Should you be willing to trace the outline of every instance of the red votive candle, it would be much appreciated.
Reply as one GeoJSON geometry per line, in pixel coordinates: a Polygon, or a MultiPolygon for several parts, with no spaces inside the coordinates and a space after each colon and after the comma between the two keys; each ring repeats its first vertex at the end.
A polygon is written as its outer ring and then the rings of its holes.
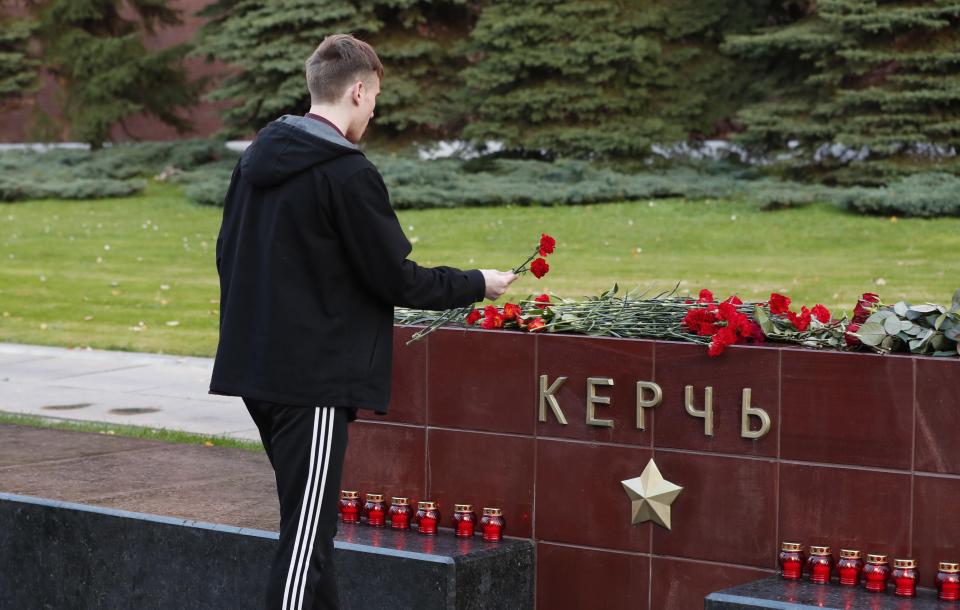
{"type": "Polygon", "coordinates": [[[416,516],[416,521],[418,525],[418,530],[421,534],[432,535],[437,535],[437,525],[440,519],[440,515],[436,503],[432,501],[422,501],[418,503],[418,510],[416,516]]]}
{"type": "Polygon", "coordinates": [[[498,542],[502,539],[503,530],[505,526],[505,522],[502,516],[502,511],[500,508],[486,507],[483,510],[483,515],[480,520],[480,526],[484,541],[498,542]]]}
{"type": "Polygon", "coordinates": [[[807,562],[809,577],[811,582],[817,584],[829,584],[831,572],[833,565],[833,558],[830,547],[826,546],[811,546],[809,551],[810,555],[807,562]]]}
{"type": "Polygon", "coordinates": [[[409,529],[411,512],[409,504],[409,499],[405,497],[392,497],[392,503],[389,509],[387,518],[392,529],[409,529]]]}
{"type": "Polygon", "coordinates": [[[359,518],[360,506],[359,493],[355,491],[342,490],[339,506],[339,510],[341,515],[341,519],[343,523],[359,523],[359,518]]]}
{"type": "Polygon", "coordinates": [[[476,515],[471,504],[455,504],[453,519],[453,524],[455,532],[455,536],[467,538],[473,537],[476,520],[476,515]]]}
{"type": "Polygon", "coordinates": [[[841,549],[840,554],[840,559],[837,564],[837,569],[839,577],[839,581],[841,585],[854,586],[859,584],[863,568],[862,554],[859,550],[841,549]]]}
{"type": "Polygon", "coordinates": [[[936,579],[936,585],[939,599],[949,601],[953,601],[960,600],[960,563],[950,562],[940,562],[936,579]]]}
{"type": "Polygon", "coordinates": [[[895,595],[906,597],[915,597],[918,577],[915,560],[911,559],[895,559],[892,576],[895,586],[895,595]]]}
{"type": "Polygon", "coordinates": [[[377,493],[369,493],[365,496],[367,500],[362,513],[362,519],[367,525],[375,527],[383,527],[385,524],[386,507],[383,499],[383,494],[377,493]]]}
{"type": "Polygon", "coordinates": [[[866,564],[863,570],[864,584],[866,590],[873,592],[885,592],[887,583],[890,573],[890,569],[886,555],[876,554],[868,554],[866,564]]]}
{"type": "Polygon", "coordinates": [[[796,580],[802,578],[802,570],[804,562],[804,554],[802,550],[802,544],[793,542],[782,542],[781,546],[781,550],[778,556],[778,561],[781,569],[780,574],[783,579],[796,580]]]}

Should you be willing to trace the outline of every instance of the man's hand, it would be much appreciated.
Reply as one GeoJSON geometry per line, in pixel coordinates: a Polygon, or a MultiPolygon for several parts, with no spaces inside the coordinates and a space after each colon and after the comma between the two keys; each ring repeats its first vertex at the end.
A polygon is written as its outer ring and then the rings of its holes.
{"type": "Polygon", "coordinates": [[[485,292],[485,297],[490,300],[496,300],[505,293],[510,284],[519,277],[511,271],[485,270],[480,270],[484,278],[486,287],[485,292]]]}

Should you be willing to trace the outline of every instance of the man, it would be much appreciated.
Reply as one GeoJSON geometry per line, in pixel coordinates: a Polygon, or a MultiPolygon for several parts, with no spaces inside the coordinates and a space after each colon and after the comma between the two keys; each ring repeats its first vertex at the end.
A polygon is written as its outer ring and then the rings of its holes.
{"type": "Polygon", "coordinates": [[[412,250],[396,218],[381,176],[357,146],[373,114],[384,68],[371,46],[349,35],[328,36],[305,63],[312,106],[306,116],[284,116],[262,129],[233,172],[217,246],[217,264],[221,286],[220,336],[210,389],[212,393],[241,396],[257,426],[276,477],[281,514],[279,547],[269,577],[266,607],[272,610],[330,609],[339,607],[332,557],[343,458],[347,442],[347,425],[361,408],[385,414],[389,402],[394,305],[442,310],[500,297],[517,277],[511,272],[421,267],[406,258],[412,250]]]}

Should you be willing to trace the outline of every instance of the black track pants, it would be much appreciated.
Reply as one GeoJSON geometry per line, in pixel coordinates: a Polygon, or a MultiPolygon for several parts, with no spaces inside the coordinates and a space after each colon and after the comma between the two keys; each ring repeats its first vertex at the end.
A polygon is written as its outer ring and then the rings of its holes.
{"type": "Polygon", "coordinates": [[[293,406],[246,399],[245,403],[259,430],[264,447],[275,473],[281,513],[279,545],[271,570],[267,592],[266,610],[337,610],[339,605],[333,558],[333,539],[337,530],[339,492],[344,456],[348,440],[346,408],[293,406]]]}

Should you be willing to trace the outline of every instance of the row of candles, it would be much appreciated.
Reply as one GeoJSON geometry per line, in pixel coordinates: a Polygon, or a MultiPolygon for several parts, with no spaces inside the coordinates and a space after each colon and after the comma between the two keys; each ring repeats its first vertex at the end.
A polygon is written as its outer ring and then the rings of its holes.
{"type": "MultiPolygon", "coordinates": [[[[388,527],[400,530],[414,529],[425,535],[437,535],[437,528],[441,518],[437,501],[417,501],[417,512],[412,512],[409,497],[392,497],[391,505],[387,509],[383,493],[367,493],[365,503],[361,504],[359,491],[341,490],[339,510],[342,523],[360,523],[375,527],[388,527]]],[[[502,539],[505,522],[500,508],[485,507],[478,525],[484,541],[497,542],[502,539]]],[[[455,537],[473,538],[478,521],[472,504],[455,504],[452,521],[455,537]]]]}
{"type": "MultiPolygon", "coordinates": [[[[917,566],[915,559],[894,559],[894,569],[890,568],[887,556],[882,554],[867,554],[865,564],[859,550],[841,549],[839,561],[835,565],[830,546],[809,546],[809,557],[805,558],[801,543],[782,542],[779,556],[780,574],[784,579],[795,580],[801,579],[805,566],[811,583],[828,584],[835,566],[840,585],[855,586],[862,583],[866,590],[873,592],[885,592],[889,580],[893,579],[895,596],[915,597],[918,577],[917,566]]],[[[950,562],[940,562],[936,582],[939,600],[960,601],[960,563],[950,562]]]]}

